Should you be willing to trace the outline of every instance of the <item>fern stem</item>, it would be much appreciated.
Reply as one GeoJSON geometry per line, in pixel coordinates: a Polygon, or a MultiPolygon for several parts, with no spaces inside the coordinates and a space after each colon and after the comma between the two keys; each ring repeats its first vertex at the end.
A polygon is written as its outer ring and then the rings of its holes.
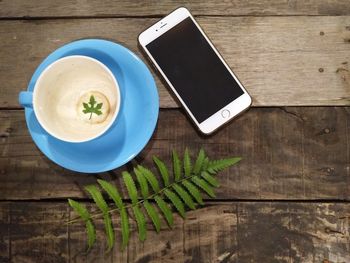
{"type": "MultiPolygon", "coordinates": [[[[137,203],[133,204],[128,204],[130,205],[125,206],[125,209],[129,209],[133,207],[141,204],[147,200],[154,200],[154,197],[157,195],[163,195],[163,193],[166,189],[173,188],[171,187],[175,184],[181,183],[186,180],[190,179],[195,176],[197,176],[197,174],[192,174],[192,175],[185,177],[179,180],[173,182],[161,189],[156,193],[154,193],[147,197],[147,199],[140,199],[137,203]]],[[[79,217],[77,217],[65,223],[68,224],[66,225],[81,221],[83,220],[79,217]]],[[[91,218],[95,218],[103,215],[102,211],[91,215],[91,218]]],[[[120,209],[116,207],[108,210],[108,213],[111,213],[116,211],[120,211],[120,209]]]]}

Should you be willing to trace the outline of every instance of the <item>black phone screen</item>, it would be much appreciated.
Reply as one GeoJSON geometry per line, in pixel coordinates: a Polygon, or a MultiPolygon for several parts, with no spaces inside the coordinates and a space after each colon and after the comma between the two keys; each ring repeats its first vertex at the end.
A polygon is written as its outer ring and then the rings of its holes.
{"type": "Polygon", "coordinates": [[[188,17],[153,41],[146,45],[146,47],[178,93],[199,123],[202,122],[215,113],[240,96],[244,93],[234,78],[222,62],[190,17],[188,17]]]}

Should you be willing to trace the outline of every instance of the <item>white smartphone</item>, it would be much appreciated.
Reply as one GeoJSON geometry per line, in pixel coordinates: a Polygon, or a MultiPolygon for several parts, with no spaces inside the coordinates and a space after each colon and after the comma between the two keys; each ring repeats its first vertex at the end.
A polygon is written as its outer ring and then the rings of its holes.
{"type": "Polygon", "coordinates": [[[193,121],[204,134],[209,134],[248,108],[252,102],[251,98],[243,86],[205,34],[188,10],[183,7],[177,9],[141,33],[138,38],[140,44],[156,68],[160,73],[173,91],[193,121]]]}

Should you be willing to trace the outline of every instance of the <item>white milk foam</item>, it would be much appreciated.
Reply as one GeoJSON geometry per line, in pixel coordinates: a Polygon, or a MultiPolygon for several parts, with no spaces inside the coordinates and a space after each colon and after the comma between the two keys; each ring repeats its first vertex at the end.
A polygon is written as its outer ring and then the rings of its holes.
{"type": "Polygon", "coordinates": [[[97,64],[90,60],[82,59],[68,61],[70,63],[62,63],[49,72],[49,76],[45,77],[40,86],[43,96],[38,95],[39,114],[41,115],[45,126],[58,135],[59,138],[64,138],[69,141],[79,141],[86,140],[99,134],[110,124],[114,117],[119,101],[117,88],[113,79],[101,65],[97,64]],[[89,99],[92,94],[98,103],[103,103],[101,110],[102,114],[99,116],[93,112],[89,120],[90,115],[82,112],[84,108],[82,102],[89,103],[89,99]]]}

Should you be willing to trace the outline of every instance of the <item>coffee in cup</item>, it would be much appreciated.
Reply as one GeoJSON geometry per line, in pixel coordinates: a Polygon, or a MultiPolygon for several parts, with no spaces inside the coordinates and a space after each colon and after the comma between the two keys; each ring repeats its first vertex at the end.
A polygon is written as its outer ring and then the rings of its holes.
{"type": "Polygon", "coordinates": [[[120,93],[118,83],[112,72],[103,64],[97,60],[86,56],[75,55],[65,57],[58,60],[53,63],[46,68],[37,79],[33,92],[28,91],[20,93],[20,103],[24,106],[32,106],[37,119],[41,126],[51,135],[61,140],[75,143],[88,141],[97,138],[107,131],[114,122],[119,111],[120,103],[120,93]]]}

